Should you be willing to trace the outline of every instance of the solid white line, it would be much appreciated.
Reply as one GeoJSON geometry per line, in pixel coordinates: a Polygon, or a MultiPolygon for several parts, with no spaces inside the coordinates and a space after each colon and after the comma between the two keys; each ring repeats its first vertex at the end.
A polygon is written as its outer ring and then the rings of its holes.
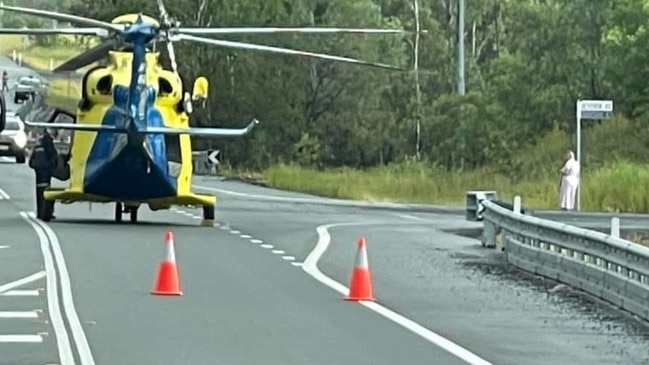
{"type": "Polygon", "coordinates": [[[62,297],[66,316],[70,323],[70,327],[76,344],[79,351],[79,356],[83,365],[95,365],[94,358],[93,358],[84,332],[74,306],[71,291],[71,285],[67,269],[58,238],[48,225],[40,221],[36,221],[44,230],[49,239],[59,270],[61,273],[60,277],[62,292],[62,297]]]}
{"type": "Polygon", "coordinates": [[[396,207],[400,208],[407,207],[402,204],[387,202],[376,202],[360,201],[336,199],[322,197],[308,198],[284,196],[280,196],[266,195],[243,193],[196,184],[191,184],[196,188],[244,198],[275,201],[281,202],[296,203],[300,202],[305,203],[321,205],[325,204],[330,205],[354,207],[362,206],[367,207],[372,207],[387,208],[396,207]]]}
{"type": "MultiPolygon", "coordinates": [[[[359,303],[381,315],[397,323],[425,339],[472,365],[494,365],[467,350],[411,320],[377,303],[361,301],[359,303]]],[[[313,251],[309,254],[302,267],[304,271],[319,281],[344,295],[349,294],[349,289],[345,286],[326,276],[317,268],[317,263],[328,247],[331,239],[328,229],[333,227],[357,225],[363,225],[363,223],[345,223],[341,224],[334,224],[324,225],[317,227],[318,241],[313,251]]]]}
{"type": "Polygon", "coordinates": [[[38,318],[38,313],[34,311],[0,311],[0,318],[38,318]]]}
{"type": "Polygon", "coordinates": [[[0,199],[9,200],[10,200],[10,197],[4,190],[0,188],[0,199]]]}
{"type": "Polygon", "coordinates": [[[411,220],[424,221],[424,219],[413,215],[402,213],[392,213],[395,215],[402,218],[411,220]]]}
{"type": "Polygon", "coordinates": [[[0,343],[39,343],[43,342],[43,338],[39,335],[0,335],[0,343]]]}
{"type": "Polygon", "coordinates": [[[6,284],[0,285],[0,294],[10,290],[35,281],[42,278],[46,276],[46,271],[41,271],[21,279],[6,284]]]}
{"type": "Polygon", "coordinates": [[[55,334],[61,365],[74,365],[76,364],[73,356],[71,346],[69,341],[68,334],[63,321],[58,298],[57,277],[51,252],[50,253],[47,237],[41,227],[35,223],[27,213],[21,212],[21,216],[32,226],[38,235],[45,266],[45,270],[47,274],[47,293],[48,311],[50,315],[55,334]]]}
{"type": "Polygon", "coordinates": [[[5,292],[0,294],[0,295],[5,296],[39,296],[39,291],[37,290],[10,290],[5,292]]]}

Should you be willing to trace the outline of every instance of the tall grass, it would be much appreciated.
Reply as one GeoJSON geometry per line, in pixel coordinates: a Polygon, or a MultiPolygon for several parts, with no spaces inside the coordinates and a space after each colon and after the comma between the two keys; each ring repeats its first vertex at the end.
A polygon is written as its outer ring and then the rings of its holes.
{"type": "MultiPolygon", "coordinates": [[[[468,190],[496,190],[500,199],[511,200],[516,194],[521,196],[526,207],[541,209],[557,209],[559,201],[558,177],[552,176],[524,180],[515,182],[503,175],[491,173],[486,170],[458,173],[445,173],[432,170],[420,164],[398,164],[364,171],[356,171],[347,169],[333,170],[323,172],[291,165],[277,165],[264,170],[263,175],[270,185],[282,189],[302,192],[325,196],[349,199],[414,203],[463,205],[468,190]]],[[[625,162],[618,162],[598,169],[589,174],[582,182],[581,204],[582,210],[601,211],[649,212],[649,172],[641,165],[625,162]]]]}
{"type": "MultiPolygon", "coordinates": [[[[526,207],[541,209],[557,209],[559,205],[559,172],[566,150],[571,148],[574,137],[555,128],[515,156],[505,167],[498,163],[498,169],[488,167],[468,172],[448,172],[431,169],[426,163],[404,162],[365,170],[337,169],[322,171],[291,165],[275,165],[262,172],[262,176],[270,185],[278,188],[340,198],[383,201],[462,205],[468,190],[496,190],[500,199],[511,200],[516,194],[521,196],[526,207]]],[[[581,210],[602,211],[649,212],[649,171],[644,163],[649,159],[649,134],[624,118],[617,118],[585,129],[582,136],[582,157],[581,210]]]]}

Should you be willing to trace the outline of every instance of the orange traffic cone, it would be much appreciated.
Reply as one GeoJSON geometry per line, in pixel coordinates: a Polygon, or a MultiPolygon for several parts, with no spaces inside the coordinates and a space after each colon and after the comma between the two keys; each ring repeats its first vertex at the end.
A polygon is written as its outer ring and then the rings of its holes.
{"type": "Polygon", "coordinates": [[[349,295],[344,300],[359,301],[361,300],[366,301],[374,301],[372,289],[371,278],[368,262],[365,239],[361,237],[358,242],[358,250],[355,262],[355,265],[351,279],[349,295]]]}
{"type": "Polygon", "coordinates": [[[177,268],[175,258],[173,234],[170,230],[165,234],[166,252],[166,258],[159,264],[157,280],[152,294],[157,295],[182,295],[180,289],[177,268]]]}

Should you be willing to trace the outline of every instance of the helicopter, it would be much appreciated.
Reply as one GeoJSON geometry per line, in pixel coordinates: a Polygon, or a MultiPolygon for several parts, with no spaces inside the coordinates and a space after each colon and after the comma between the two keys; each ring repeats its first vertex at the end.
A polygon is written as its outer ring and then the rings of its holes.
{"type": "Polygon", "coordinates": [[[109,22],[57,12],[30,8],[0,5],[0,9],[84,26],[77,28],[30,29],[0,29],[0,34],[22,34],[26,35],[67,34],[99,36],[105,39],[102,43],[66,62],[53,71],[72,71],[107,57],[108,61],[105,65],[93,67],[84,74],[81,84],[81,98],[71,122],[57,122],[60,116],[71,116],[59,107],[47,122],[23,121],[30,127],[72,131],[68,166],[68,188],[47,188],[44,194],[43,210],[39,215],[43,221],[51,221],[55,203],[70,204],[77,202],[115,203],[114,219],[120,223],[124,214],[130,214],[130,222],[137,222],[138,209],[145,204],[153,211],[169,209],[173,206],[203,206],[203,226],[213,226],[216,196],[192,193],[192,153],[190,136],[199,136],[221,138],[246,136],[260,122],[254,118],[244,129],[189,127],[189,119],[194,103],[207,100],[209,83],[204,76],[196,77],[191,94],[178,71],[173,41],[188,41],[218,46],[309,57],[402,71],[410,71],[396,66],[325,54],[254,44],[220,40],[197,36],[240,33],[336,33],[401,34],[413,32],[399,29],[318,28],[314,27],[294,28],[222,28],[180,27],[180,23],[167,14],[162,0],[157,0],[160,20],[141,13],[122,14],[109,22]],[[160,53],[148,47],[154,42],[166,42],[171,68],[164,67],[160,61],[160,53]]]}

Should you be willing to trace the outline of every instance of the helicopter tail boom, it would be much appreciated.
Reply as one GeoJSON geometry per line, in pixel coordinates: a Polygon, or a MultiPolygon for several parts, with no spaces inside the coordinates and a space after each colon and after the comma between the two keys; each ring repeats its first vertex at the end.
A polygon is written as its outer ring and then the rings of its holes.
{"type": "Polygon", "coordinates": [[[185,128],[153,127],[147,127],[133,131],[126,128],[106,125],[67,123],[42,123],[25,121],[26,125],[31,127],[81,131],[98,132],[102,131],[116,133],[156,134],[173,135],[180,135],[185,134],[193,136],[216,137],[234,137],[243,136],[251,132],[254,127],[260,122],[256,118],[244,128],[237,129],[225,128],[199,128],[195,127],[185,128]]]}

